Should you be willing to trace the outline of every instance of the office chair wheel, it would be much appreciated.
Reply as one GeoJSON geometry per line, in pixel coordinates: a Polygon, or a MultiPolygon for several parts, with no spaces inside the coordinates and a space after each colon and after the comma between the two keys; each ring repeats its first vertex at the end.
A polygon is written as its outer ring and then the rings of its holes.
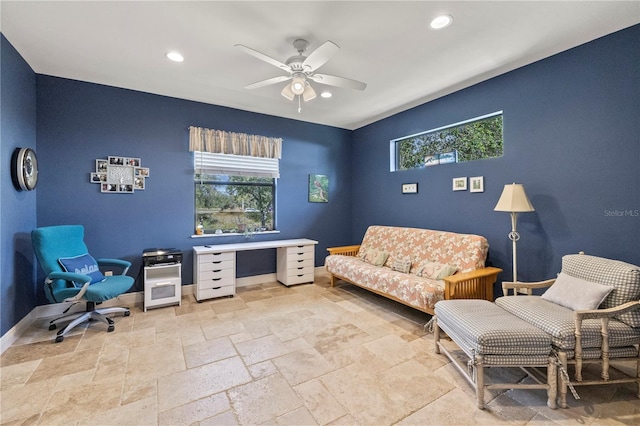
{"type": "Polygon", "coordinates": [[[50,332],[51,330],[55,330],[57,328],[56,324],[50,324],[49,327],[50,332]]]}
{"type": "Polygon", "coordinates": [[[109,332],[113,332],[115,330],[115,326],[113,325],[109,325],[107,331],[109,332]]]}
{"type": "Polygon", "coordinates": [[[56,337],[55,342],[58,343],[62,342],[64,340],[64,336],[60,335],[56,337]]]}
{"type": "Polygon", "coordinates": [[[127,317],[131,315],[131,312],[129,311],[125,311],[124,314],[125,317],[127,317]]]}

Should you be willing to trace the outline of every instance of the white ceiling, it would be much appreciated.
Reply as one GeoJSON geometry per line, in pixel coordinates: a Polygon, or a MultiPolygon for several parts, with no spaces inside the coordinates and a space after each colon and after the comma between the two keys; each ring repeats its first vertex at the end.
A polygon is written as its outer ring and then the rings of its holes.
{"type": "MultiPolygon", "coordinates": [[[[350,129],[355,129],[396,113],[640,22],[640,1],[328,1],[315,2],[227,1],[168,2],[164,1],[108,2],[82,1],[3,1],[1,5],[1,31],[37,73],[103,84],[350,129]],[[363,92],[332,87],[332,99],[317,98],[303,105],[301,114],[297,112],[297,100],[292,102],[279,95],[284,83],[253,90],[243,89],[246,85],[286,73],[235,48],[234,44],[243,44],[282,61],[295,54],[292,43],[295,38],[304,38],[311,42],[307,54],[329,39],[342,48],[319,72],[351,78],[369,84],[363,92]],[[441,12],[454,16],[453,25],[439,32],[429,29],[428,22],[441,12]],[[181,51],[186,60],[181,63],[169,62],[164,55],[171,50],[181,51]]],[[[327,86],[312,83],[318,92],[327,86]]]]}

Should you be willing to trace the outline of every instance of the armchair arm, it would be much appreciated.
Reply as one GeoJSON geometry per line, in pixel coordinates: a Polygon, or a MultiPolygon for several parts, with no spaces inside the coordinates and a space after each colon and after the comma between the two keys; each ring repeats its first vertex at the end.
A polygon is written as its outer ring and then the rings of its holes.
{"type": "Polygon", "coordinates": [[[582,365],[583,361],[582,334],[582,321],[586,319],[600,319],[601,323],[601,334],[602,338],[601,351],[602,367],[601,376],[603,380],[609,380],[609,319],[617,315],[625,313],[633,310],[640,309],[640,301],[631,301],[626,303],[612,308],[591,310],[574,311],[575,331],[575,338],[576,340],[574,357],[575,361],[575,376],[577,381],[582,381],[582,365]]]}
{"type": "Polygon", "coordinates": [[[508,290],[511,289],[513,290],[513,294],[515,295],[521,290],[525,290],[527,295],[531,295],[533,289],[550,287],[555,281],[555,279],[551,279],[542,281],[534,282],[502,282],[502,288],[504,296],[508,296],[508,290]]]}
{"type": "Polygon", "coordinates": [[[352,256],[356,256],[360,247],[360,245],[349,245],[351,246],[332,247],[327,249],[330,255],[339,255],[352,256]]]}
{"type": "Polygon", "coordinates": [[[66,272],[51,272],[47,277],[45,281],[46,284],[50,284],[53,280],[57,280],[59,279],[75,283],[83,283],[82,287],[78,293],[73,297],[68,298],[63,301],[66,302],[76,302],[80,300],[84,295],[91,281],[91,277],[86,275],[79,274],[66,272]]]}
{"type": "Polygon", "coordinates": [[[487,267],[464,273],[456,274],[442,279],[445,281],[445,300],[456,299],[481,299],[493,301],[493,285],[497,279],[497,275],[503,270],[495,267],[487,267]]]}
{"type": "Polygon", "coordinates": [[[104,258],[100,259],[97,259],[97,261],[98,265],[103,266],[114,266],[121,267],[123,270],[121,274],[121,275],[125,275],[128,271],[131,265],[131,262],[125,260],[117,259],[104,258]]]}

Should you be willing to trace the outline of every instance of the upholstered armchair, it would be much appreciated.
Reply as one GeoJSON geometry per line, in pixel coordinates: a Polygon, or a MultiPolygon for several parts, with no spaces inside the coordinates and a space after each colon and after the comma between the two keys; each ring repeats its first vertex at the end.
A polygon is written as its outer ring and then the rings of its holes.
{"type": "Polygon", "coordinates": [[[557,278],[536,283],[508,282],[503,283],[504,296],[494,302],[508,312],[536,326],[551,335],[553,348],[560,362],[559,405],[566,408],[566,394],[569,386],[576,397],[579,396],[572,387],[582,385],[636,383],[640,399],[640,267],[628,263],[583,254],[565,255],[562,260],[562,270],[557,278]],[[600,377],[584,378],[583,365],[589,363],[600,363],[600,377]],[[618,369],[612,374],[613,363],[624,360],[635,366],[635,371],[627,374],[618,369]],[[549,287],[540,297],[532,295],[531,289],[549,287]],[[515,295],[507,295],[510,289],[515,295]],[[528,295],[517,295],[523,292],[528,295]]]}
{"type": "Polygon", "coordinates": [[[56,342],[62,342],[64,338],[73,328],[86,321],[97,320],[107,324],[107,332],[115,330],[114,321],[105,315],[113,313],[122,313],[126,316],[130,315],[129,308],[111,307],[96,309],[96,305],[119,296],[132,287],[134,279],[126,275],[131,263],[125,260],[113,259],[94,259],[89,253],[84,241],[84,227],[80,225],[64,225],[38,228],[32,231],[33,248],[39,263],[46,274],[44,292],[47,299],[52,303],[64,303],[69,306],[64,310],[65,315],[73,304],[85,302],[86,306],[85,312],[75,313],[61,316],[50,321],[49,330],[57,329],[57,323],[72,320],[69,324],[57,333],[56,342]],[[104,276],[99,267],[110,266],[122,271],[120,275],[104,276]]]}

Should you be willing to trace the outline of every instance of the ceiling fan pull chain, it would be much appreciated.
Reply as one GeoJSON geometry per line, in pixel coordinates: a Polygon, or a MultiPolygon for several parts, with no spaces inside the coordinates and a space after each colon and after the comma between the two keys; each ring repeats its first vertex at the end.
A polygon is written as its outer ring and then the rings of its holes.
{"type": "Polygon", "coordinates": [[[302,96],[298,95],[298,113],[301,113],[301,97],[302,96]]]}

